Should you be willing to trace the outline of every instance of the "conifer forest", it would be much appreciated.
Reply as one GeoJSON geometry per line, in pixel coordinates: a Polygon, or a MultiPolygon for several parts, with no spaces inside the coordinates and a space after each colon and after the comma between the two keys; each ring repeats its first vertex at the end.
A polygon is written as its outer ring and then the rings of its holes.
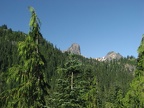
{"type": "Polygon", "coordinates": [[[138,48],[137,47],[138,56],[137,58],[130,56],[124,57],[120,59],[116,59],[108,61],[99,61],[95,59],[83,57],[82,55],[78,55],[67,52],[63,52],[51,43],[44,39],[40,30],[40,20],[37,15],[35,11],[32,7],[29,7],[30,16],[29,29],[29,33],[27,34],[20,31],[14,31],[5,24],[0,26],[0,108],[144,108],[144,36],[143,36],[138,48]]]}

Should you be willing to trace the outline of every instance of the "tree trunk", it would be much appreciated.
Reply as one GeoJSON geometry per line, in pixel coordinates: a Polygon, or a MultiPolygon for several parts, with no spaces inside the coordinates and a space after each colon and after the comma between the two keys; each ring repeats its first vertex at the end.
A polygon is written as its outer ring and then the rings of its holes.
{"type": "Polygon", "coordinates": [[[73,73],[72,71],[71,78],[71,90],[73,90],[73,73]]]}
{"type": "Polygon", "coordinates": [[[36,41],[35,39],[37,46],[36,52],[39,53],[38,45],[39,43],[39,37],[37,33],[36,36],[36,41]]]}

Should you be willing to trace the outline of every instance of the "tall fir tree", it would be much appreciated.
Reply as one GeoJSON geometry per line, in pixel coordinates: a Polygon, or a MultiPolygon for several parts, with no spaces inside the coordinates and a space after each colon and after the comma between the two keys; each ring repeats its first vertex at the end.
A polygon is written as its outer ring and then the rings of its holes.
{"type": "Polygon", "coordinates": [[[40,35],[41,37],[40,28],[40,22],[35,12],[34,8],[30,7],[29,8],[29,9],[31,13],[31,17],[29,25],[30,27],[30,31],[28,35],[24,41],[18,43],[18,51],[20,59],[20,63],[18,65],[11,67],[8,71],[7,83],[9,86],[9,90],[5,91],[7,92],[2,93],[2,99],[4,99],[6,100],[5,107],[10,108],[40,108],[45,106],[46,104],[45,99],[45,95],[47,95],[49,86],[45,79],[44,68],[44,60],[38,48],[39,48],[39,45],[38,40],[40,35]]]}

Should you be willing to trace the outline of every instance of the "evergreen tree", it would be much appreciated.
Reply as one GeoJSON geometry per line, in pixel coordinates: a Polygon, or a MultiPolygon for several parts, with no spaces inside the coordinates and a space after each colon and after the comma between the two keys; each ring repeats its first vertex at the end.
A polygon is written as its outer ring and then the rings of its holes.
{"type": "Polygon", "coordinates": [[[64,65],[64,67],[62,68],[58,68],[58,70],[57,70],[60,77],[59,78],[58,80],[57,78],[57,86],[56,90],[53,94],[50,100],[51,103],[49,103],[52,108],[82,108],[82,104],[84,104],[82,99],[81,96],[80,91],[81,89],[78,84],[77,79],[78,73],[79,75],[81,71],[80,69],[81,63],[77,60],[73,54],[72,55],[70,54],[68,58],[68,59],[64,65]]]}
{"type": "Polygon", "coordinates": [[[40,32],[40,25],[39,20],[36,15],[32,8],[29,8],[32,14],[30,22],[30,31],[28,35],[24,33],[20,32],[13,31],[5,25],[0,27],[0,89],[0,93],[3,92],[0,99],[0,107],[5,108],[14,107],[18,107],[18,104],[24,105],[31,104],[34,106],[33,104],[35,101],[35,104],[40,103],[48,105],[51,108],[75,108],[80,107],[84,108],[88,107],[105,108],[105,107],[110,108],[110,107],[119,108],[128,106],[129,107],[137,107],[133,105],[135,104],[142,103],[143,96],[141,91],[143,90],[143,76],[142,78],[143,72],[143,57],[139,55],[139,66],[137,66],[138,71],[136,71],[135,76],[135,81],[131,82],[131,87],[124,100],[126,100],[123,105],[122,101],[124,96],[129,88],[129,84],[132,80],[134,76],[135,63],[136,59],[133,57],[129,57],[118,60],[106,61],[100,62],[92,58],[86,58],[80,55],[74,55],[70,57],[68,53],[63,53],[52,44],[44,39],[43,38],[40,32]],[[43,91],[47,92],[45,86],[47,85],[46,81],[51,85],[50,94],[46,95],[43,91]],[[82,61],[82,66],[79,66],[79,61],[82,61]],[[59,75],[56,70],[58,66],[60,69],[58,70],[59,75]],[[47,100],[46,101],[44,99],[45,94],[47,100]],[[42,90],[38,89],[41,85],[42,90]],[[39,95],[44,93],[41,98],[39,95]],[[5,79],[7,80],[7,84],[5,84],[5,79]],[[38,23],[33,23],[36,21],[38,23]],[[33,92],[28,92],[30,90],[33,92]],[[39,101],[43,99],[44,101],[39,101]],[[9,106],[6,104],[9,103],[9,106]],[[1,105],[5,104],[6,106],[1,105]],[[4,92],[3,91],[8,91],[4,92]]]}
{"type": "Polygon", "coordinates": [[[30,30],[29,34],[24,41],[18,43],[18,50],[20,59],[20,63],[19,64],[12,67],[8,70],[7,83],[9,86],[9,90],[5,91],[7,92],[2,93],[2,99],[4,99],[6,100],[5,107],[10,108],[39,108],[44,107],[46,103],[45,100],[45,95],[49,94],[48,93],[48,89],[49,85],[47,83],[45,79],[45,75],[43,71],[44,69],[44,61],[42,56],[38,49],[39,47],[39,45],[38,40],[40,35],[41,37],[40,30],[40,24],[36,14],[33,8],[31,7],[29,7],[29,9],[31,13],[30,26],[30,30]]]}
{"type": "Polygon", "coordinates": [[[130,85],[130,88],[126,95],[124,99],[124,107],[129,108],[144,108],[144,34],[140,45],[138,49],[139,57],[138,55],[137,66],[135,73],[135,77],[130,85]]]}
{"type": "Polygon", "coordinates": [[[71,85],[71,90],[73,90],[74,86],[74,74],[76,74],[80,72],[79,69],[79,68],[81,64],[74,56],[73,54],[70,54],[69,58],[65,65],[65,67],[67,71],[66,72],[67,76],[71,75],[71,80],[70,87],[71,85]]]}
{"type": "Polygon", "coordinates": [[[83,94],[83,97],[86,102],[86,104],[85,102],[86,108],[96,108],[98,103],[96,102],[98,102],[97,97],[98,90],[97,89],[96,78],[96,76],[93,80],[92,84],[90,84],[88,89],[86,93],[83,94]]]}

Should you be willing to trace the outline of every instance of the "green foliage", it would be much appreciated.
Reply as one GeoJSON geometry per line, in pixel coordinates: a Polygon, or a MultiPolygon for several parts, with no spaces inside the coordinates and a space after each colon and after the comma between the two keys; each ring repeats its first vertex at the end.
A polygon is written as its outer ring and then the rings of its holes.
{"type": "Polygon", "coordinates": [[[61,77],[57,80],[57,85],[56,90],[53,94],[50,100],[48,101],[50,101],[49,106],[57,108],[82,108],[83,101],[85,101],[81,98],[81,94],[80,92],[81,88],[78,83],[77,81],[78,75],[79,74],[81,73],[80,66],[81,68],[81,63],[73,56],[75,55],[70,55],[68,58],[68,59],[64,65],[64,68],[58,68],[58,70],[57,70],[61,77]]]}
{"type": "Polygon", "coordinates": [[[95,77],[92,83],[93,84],[89,84],[89,88],[87,88],[86,92],[82,94],[84,96],[82,96],[85,101],[86,101],[85,106],[86,104],[86,108],[96,108],[98,103],[96,102],[98,102],[97,98],[99,98],[97,96],[98,92],[98,88],[96,87],[98,87],[96,83],[97,83],[96,79],[95,77]]]}
{"type": "Polygon", "coordinates": [[[81,64],[78,60],[73,57],[75,56],[71,54],[69,57],[68,61],[65,63],[66,74],[68,77],[70,73],[71,75],[71,89],[73,89],[74,78],[74,74],[81,72],[79,70],[79,66],[80,68],[81,64]]]}
{"type": "Polygon", "coordinates": [[[5,29],[6,31],[7,27],[7,24],[6,26],[5,24],[1,26],[1,29],[5,29]]]}
{"type": "Polygon", "coordinates": [[[134,80],[133,80],[130,86],[130,88],[126,95],[124,99],[124,106],[127,108],[143,108],[144,106],[144,91],[143,93],[144,87],[144,77],[143,76],[137,79],[136,77],[134,80]]]}
{"type": "Polygon", "coordinates": [[[133,81],[134,73],[136,63],[136,59],[131,56],[117,60],[101,62],[91,58],[86,58],[82,56],[78,55],[73,55],[66,53],[62,53],[59,49],[55,47],[49,42],[45,40],[40,32],[40,21],[37,16],[36,13],[32,7],[29,8],[31,15],[29,26],[30,26],[30,31],[28,35],[19,31],[20,32],[13,31],[5,25],[0,27],[0,79],[0,105],[3,108],[19,107],[28,108],[32,107],[37,108],[41,107],[60,108],[128,108],[143,107],[143,82],[143,60],[143,41],[138,49],[139,53],[138,64],[135,73],[135,77],[133,81]]]}
{"type": "MultiPolygon", "coordinates": [[[[124,107],[121,103],[123,97],[129,88],[129,84],[133,78],[133,72],[135,64],[135,59],[130,57],[121,59],[117,61],[100,62],[91,58],[85,58],[79,55],[71,55],[70,57],[68,53],[63,53],[42,37],[41,34],[37,35],[30,30],[30,33],[27,35],[21,32],[16,32],[12,31],[7,28],[7,30],[0,28],[0,34],[1,32],[0,39],[1,43],[0,51],[1,55],[0,60],[1,63],[0,74],[2,78],[0,81],[1,91],[8,91],[8,89],[16,88],[20,84],[18,80],[11,78],[11,83],[6,84],[5,80],[10,73],[11,72],[11,77],[19,73],[23,74],[29,72],[25,70],[33,71],[36,69],[31,67],[35,67],[35,63],[39,65],[39,70],[41,70],[44,75],[44,82],[48,82],[52,88],[49,89],[50,95],[44,95],[46,99],[45,104],[51,108],[74,107],[80,107],[85,108],[94,105],[98,108],[104,108],[109,104],[117,108],[120,106],[124,107]],[[73,91],[71,88],[71,81],[72,71],[73,73],[73,91]],[[34,36],[38,36],[38,45],[36,40],[35,40],[34,36]],[[13,71],[16,73],[12,75],[13,71]],[[38,54],[36,53],[38,49],[38,54]]],[[[2,94],[2,99],[0,99],[0,104],[5,108],[6,102],[6,98],[4,94],[2,94]]],[[[9,95],[10,90],[7,94],[9,97],[13,95],[9,95]]],[[[12,106],[12,100],[10,101],[12,106]]]]}
{"type": "Polygon", "coordinates": [[[129,90],[126,95],[123,102],[124,102],[124,106],[127,108],[143,108],[144,106],[144,35],[141,42],[141,43],[138,49],[139,57],[138,55],[137,67],[135,73],[135,77],[131,83],[130,86],[129,90]]]}
{"type": "MultiPolygon", "coordinates": [[[[5,92],[3,93],[4,97],[3,99],[7,100],[6,101],[6,105],[7,107],[30,108],[38,108],[42,107],[46,104],[45,99],[45,95],[49,94],[48,93],[48,85],[46,81],[45,80],[45,76],[43,72],[44,65],[44,61],[42,60],[42,56],[38,50],[38,43],[35,41],[39,38],[35,38],[39,35],[39,29],[37,29],[38,24],[37,20],[35,20],[31,19],[30,24],[31,24],[32,21],[35,24],[30,25],[32,28],[29,34],[23,42],[19,42],[18,45],[18,49],[20,60],[20,61],[19,65],[11,67],[8,72],[7,83],[8,85],[9,83],[9,89],[5,92]],[[12,86],[12,83],[16,84],[12,86]]],[[[33,9],[32,16],[35,19],[36,15],[34,11],[33,9]]]]}
{"type": "MultiPolygon", "coordinates": [[[[67,54],[63,54],[60,50],[54,47],[53,46],[52,44],[48,42],[40,36],[39,39],[39,45],[35,44],[31,37],[28,37],[32,35],[27,35],[21,32],[13,32],[15,31],[9,32],[9,29],[6,31],[0,27],[0,31],[2,35],[0,35],[0,46],[1,44],[0,51],[1,54],[0,59],[0,77],[1,75],[0,82],[0,92],[6,91],[8,89],[12,87],[14,87],[14,85],[17,85],[14,81],[10,84],[6,84],[6,82],[8,74],[7,74],[11,67],[18,67],[18,65],[22,65],[22,66],[24,69],[23,65],[27,65],[30,64],[29,66],[33,65],[29,63],[32,62],[27,57],[33,58],[34,56],[34,52],[31,54],[25,53],[27,55],[22,55],[24,53],[20,53],[22,54],[21,58],[19,55],[19,51],[26,50],[27,50],[26,52],[32,53],[31,47],[36,49],[37,45],[39,47],[39,51],[38,58],[36,61],[38,64],[38,60],[39,59],[43,61],[42,62],[41,66],[39,66],[39,69],[42,68],[42,71],[45,75],[44,79],[45,77],[46,82],[50,82],[48,83],[51,84],[51,89],[53,89],[55,84],[54,84],[56,76],[56,71],[57,66],[62,66],[67,54]],[[24,60],[28,62],[26,62],[22,61],[26,58],[28,59],[24,60]],[[18,48],[18,45],[23,47],[19,48],[18,48]],[[26,44],[26,45],[23,44],[27,43],[26,44]],[[43,64],[44,62],[44,66],[43,64]]],[[[2,99],[4,100],[0,99],[0,106],[2,106],[1,103],[4,105],[5,105],[5,98],[2,99]]],[[[33,62],[35,60],[31,59],[33,62]]],[[[32,34],[31,31],[30,34],[32,34]]],[[[3,93],[2,96],[4,95],[3,93]]],[[[47,96],[46,94],[45,96],[47,96]]]]}

